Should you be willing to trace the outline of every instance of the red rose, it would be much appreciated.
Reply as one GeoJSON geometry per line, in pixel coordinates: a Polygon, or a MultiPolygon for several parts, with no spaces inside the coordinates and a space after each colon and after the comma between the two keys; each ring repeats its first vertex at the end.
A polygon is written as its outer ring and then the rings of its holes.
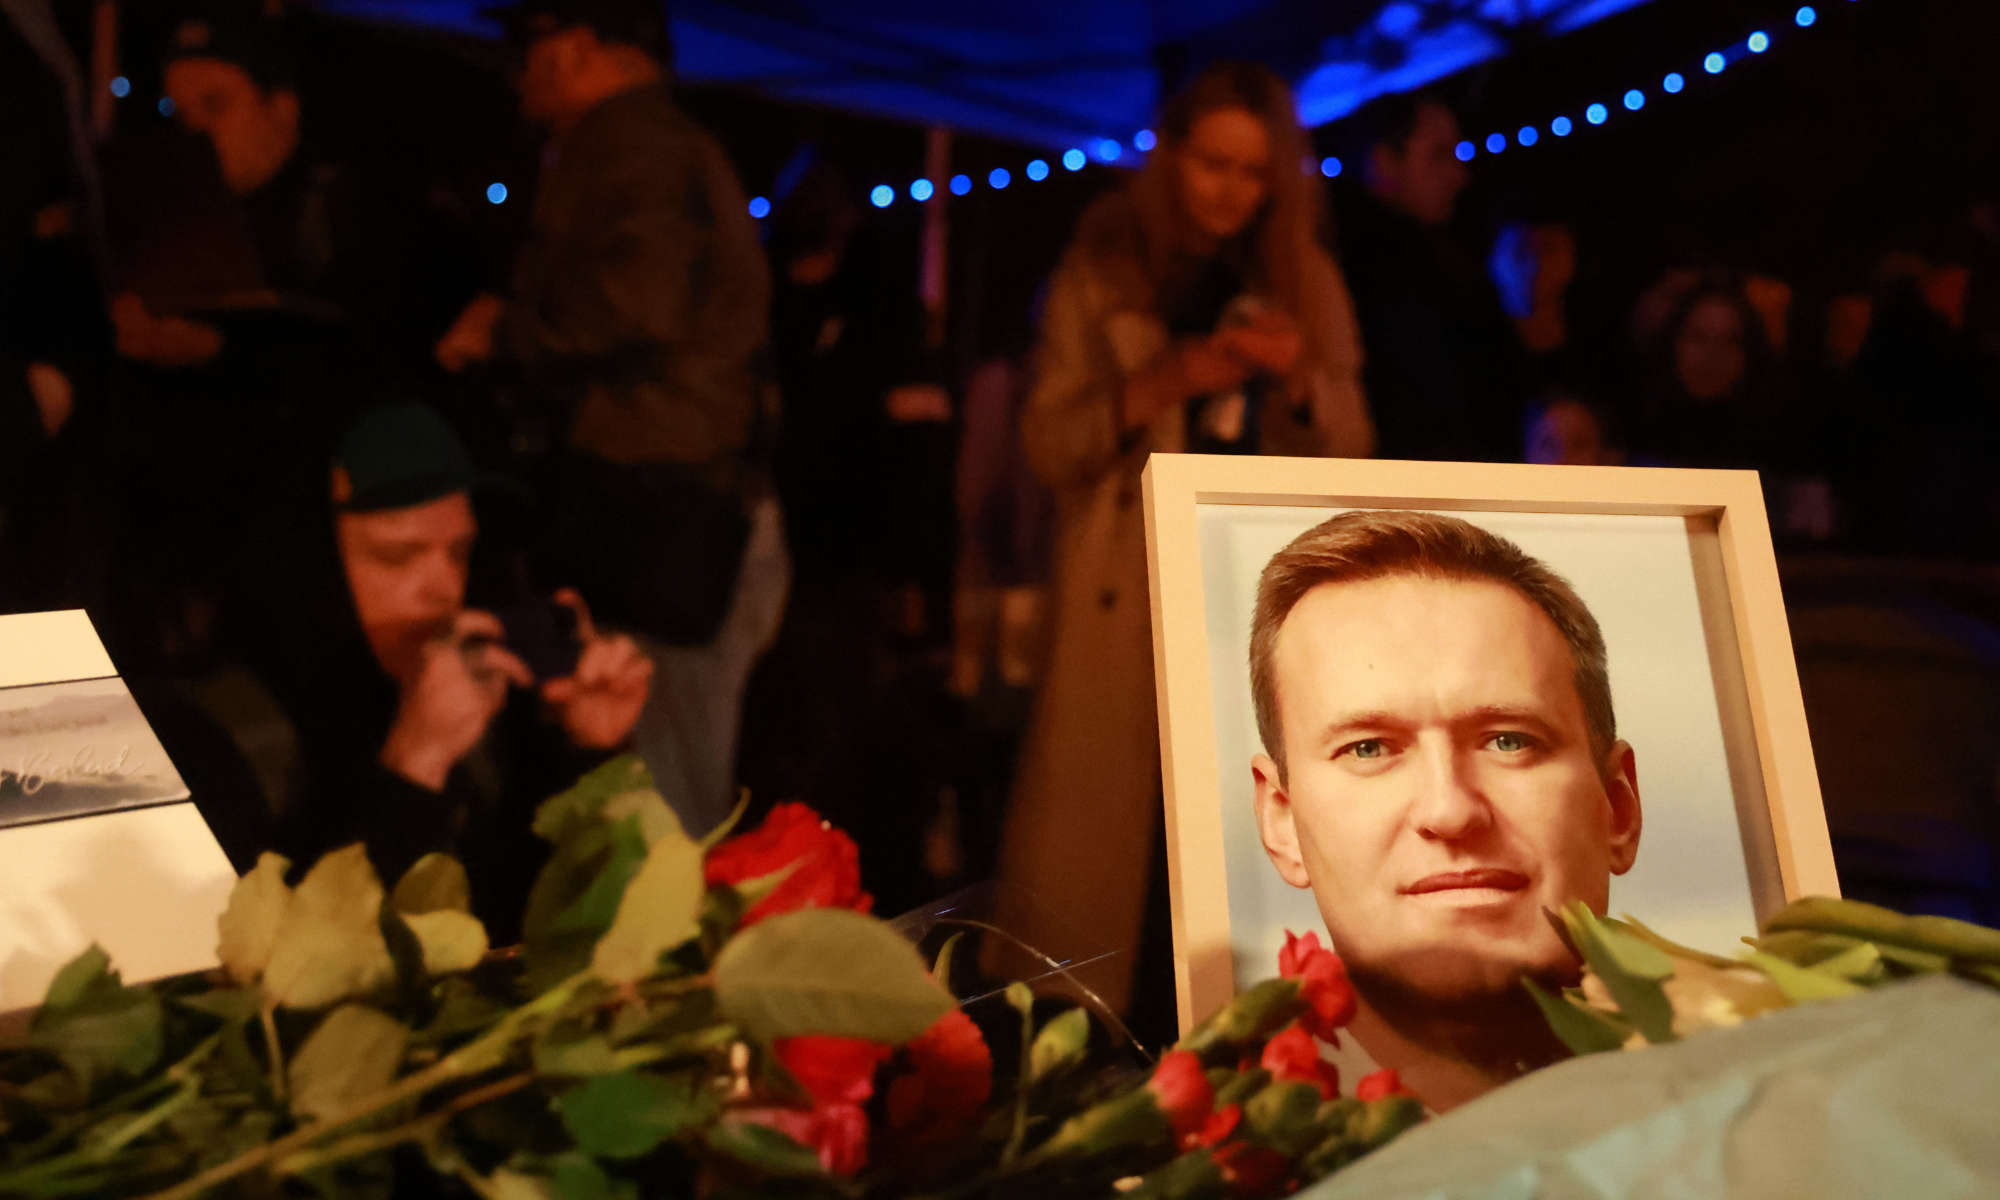
{"type": "Polygon", "coordinates": [[[1246,1199],[1269,1196],[1279,1191],[1291,1171],[1290,1159],[1272,1149],[1243,1142],[1236,1142],[1215,1149],[1211,1154],[1233,1196],[1246,1199]]]}
{"type": "Polygon", "coordinates": [[[1182,1141],[1182,1149],[1213,1148],[1227,1139],[1241,1122],[1242,1112],[1240,1105],[1232,1103],[1212,1112],[1200,1128],[1182,1141]]]}
{"type": "Polygon", "coordinates": [[[1248,1142],[1232,1142],[1209,1153],[1222,1171],[1222,1181],[1230,1187],[1230,1196],[1241,1196],[1246,1200],[1259,1196],[1272,1196],[1283,1186],[1287,1176],[1292,1173],[1292,1160],[1265,1146],[1253,1146],[1248,1142]]]}
{"type": "Polygon", "coordinates": [[[960,1009],[952,1009],[906,1047],[910,1071],[891,1080],[887,1090],[887,1119],[889,1127],[910,1144],[952,1141],[968,1129],[991,1094],[993,1057],[975,1023],[960,1009]]]}
{"type": "Polygon", "coordinates": [[[1338,1096],[1338,1073],[1333,1064],[1324,1060],[1313,1037],[1304,1027],[1303,1018],[1268,1040],[1262,1056],[1261,1066],[1270,1071],[1276,1081],[1311,1083],[1318,1087],[1324,1099],[1332,1099],[1338,1096]]]}
{"type": "Polygon", "coordinates": [[[1337,1045],[1336,1030],[1353,1019],[1356,1009],[1356,997],[1343,963],[1332,951],[1321,947],[1316,933],[1310,932],[1300,938],[1287,930],[1286,943],[1279,956],[1280,973],[1283,978],[1299,980],[1307,1011],[1302,1019],[1313,1036],[1337,1045]]]}
{"type": "Polygon", "coordinates": [[[1197,1133],[1204,1127],[1213,1107],[1213,1090],[1206,1077],[1199,1057],[1189,1050],[1173,1050],[1163,1057],[1146,1085],[1161,1112],[1170,1122],[1176,1143],[1197,1133]]]}
{"type": "Polygon", "coordinates": [[[1401,1083],[1396,1071],[1385,1067],[1362,1078],[1357,1085],[1355,1097],[1363,1102],[1370,1102],[1401,1094],[1411,1094],[1401,1083]]]}
{"type": "Polygon", "coordinates": [[[809,1110],[782,1108],[744,1109],[737,1114],[740,1119],[771,1128],[816,1151],[822,1167],[835,1176],[852,1176],[866,1166],[868,1134],[866,1114],[858,1104],[832,1104],[809,1110]]]}
{"type": "Polygon", "coordinates": [[[709,852],[703,869],[707,885],[740,884],[789,867],[793,868],[776,889],[749,909],[742,922],[744,927],[770,916],[806,908],[829,907],[869,912],[873,898],[861,890],[857,847],[851,839],[802,803],[777,804],[759,828],[726,840],[709,852]]]}
{"type": "Polygon", "coordinates": [[[891,1048],[862,1039],[817,1035],[774,1039],[772,1046],[774,1057],[810,1096],[815,1106],[865,1103],[873,1093],[873,1079],[876,1067],[891,1055],[891,1048]]]}

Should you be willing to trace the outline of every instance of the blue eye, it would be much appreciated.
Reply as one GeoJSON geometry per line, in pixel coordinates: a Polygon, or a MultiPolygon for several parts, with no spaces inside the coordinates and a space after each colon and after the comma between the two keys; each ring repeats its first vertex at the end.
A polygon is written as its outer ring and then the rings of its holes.
{"type": "Polygon", "coordinates": [[[1530,744],[1528,739],[1520,733],[1504,732],[1495,735],[1490,739],[1490,743],[1494,748],[1504,752],[1513,753],[1528,749],[1530,744]]]}
{"type": "Polygon", "coordinates": [[[1353,744],[1349,749],[1357,759],[1376,759],[1386,753],[1386,749],[1379,740],[1370,739],[1353,744]]]}

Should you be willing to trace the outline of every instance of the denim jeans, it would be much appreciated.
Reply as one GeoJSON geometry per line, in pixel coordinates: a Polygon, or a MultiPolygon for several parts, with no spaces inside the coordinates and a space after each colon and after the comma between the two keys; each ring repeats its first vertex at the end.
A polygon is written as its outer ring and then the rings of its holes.
{"type": "Polygon", "coordinates": [[[636,639],[655,665],[651,694],[634,731],[635,748],[646,761],[661,792],[691,836],[699,837],[724,820],[736,802],[735,763],[742,703],[750,672],[777,634],[790,587],[791,569],[779,504],[768,497],[753,506],[748,539],[728,612],[713,642],[702,646],[675,646],[642,636],[636,639]]]}

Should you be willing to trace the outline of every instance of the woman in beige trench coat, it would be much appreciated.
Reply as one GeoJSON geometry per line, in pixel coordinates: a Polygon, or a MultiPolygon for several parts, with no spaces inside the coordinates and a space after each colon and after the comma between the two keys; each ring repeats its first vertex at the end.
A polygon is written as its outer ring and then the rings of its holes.
{"type": "MultiPolygon", "coordinates": [[[[1161,804],[1141,472],[1150,453],[1216,448],[1249,453],[1367,456],[1374,436],[1359,384],[1360,350],[1350,299],[1337,269],[1318,244],[1317,193],[1300,168],[1306,146],[1287,87],[1262,66],[1224,63],[1205,71],[1169,104],[1161,122],[1159,148],[1131,183],[1089,211],[1050,283],[1022,433],[1030,463],[1058,497],[1051,659],[1019,768],[1001,852],[1002,922],[1015,935],[1059,960],[1136,947],[1161,804]]],[[[1113,1008],[1127,1008],[1133,958],[1129,953],[1086,975],[1113,1008]]]]}

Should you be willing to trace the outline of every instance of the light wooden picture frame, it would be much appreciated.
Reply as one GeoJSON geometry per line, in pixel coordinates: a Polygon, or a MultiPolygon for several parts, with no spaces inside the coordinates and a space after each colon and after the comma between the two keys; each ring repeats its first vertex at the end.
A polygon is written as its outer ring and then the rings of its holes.
{"type": "Polygon", "coordinates": [[[1636,914],[1665,934],[1718,952],[1793,898],[1839,892],[1762,494],[1755,472],[1155,454],[1145,470],[1144,484],[1177,995],[1182,1030],[1232,996],[1240,983],[1272,975],[1283,928],[1320,929],[1310,892],[1293,892],[1275,874],[1256,835],[1248,757],[1258,749],[1249,691],[1247,645],[1257,579],[1269,555],[1318,522],[1347,509],[1395,509],[1452,513],[1505,535],[1569,579],[1604,628],[1621,731],[1637,752],[1647,822],[1636,867],[1612,886],[1611,910],[1636,914]]]}

